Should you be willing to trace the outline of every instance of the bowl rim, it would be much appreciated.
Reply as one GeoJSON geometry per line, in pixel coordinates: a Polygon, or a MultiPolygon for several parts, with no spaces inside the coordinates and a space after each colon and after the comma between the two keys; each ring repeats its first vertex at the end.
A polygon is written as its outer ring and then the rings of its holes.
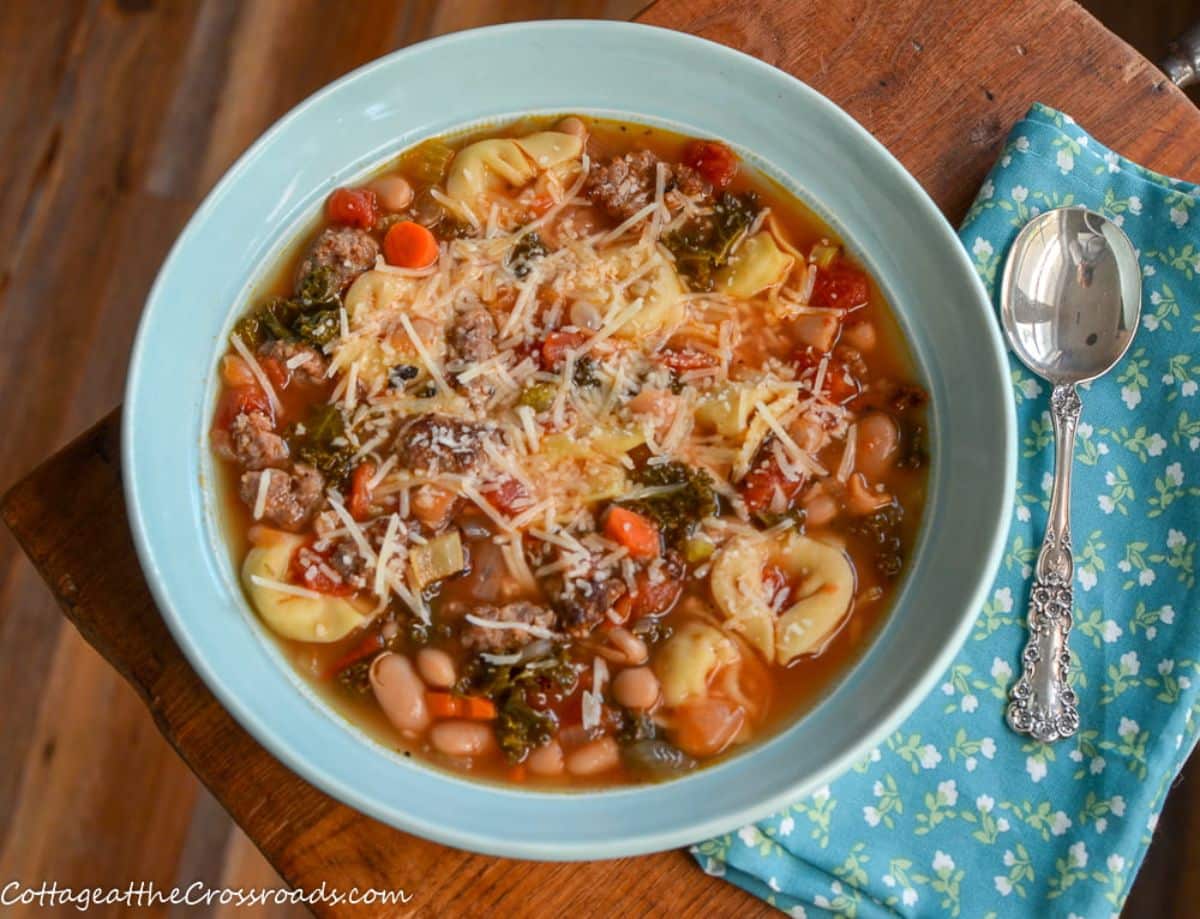
{"type": "MultiPolygon", "coordinates": [[[[986,557],[981,559],[969,598],[952,632],[945,635],[937,655],[906,690],[888,700],[885,713],[841,753],[819,769],[793,779],[734,814],[716,809],[711,817],[693,817],[687,825],[573,845],[569,838],[551,841],[513,840],[491,833],[451,828],[387,806],[361,789],[336,779],[299,753],[272,725],[255,715],[225,683],[190,634],[161,569],[147,518],[138,448],[140,384],[148,357],[151,317],[162,308],[164,289],[198,229],[248,170],[285,130],[330,96],[411,54],[447,49],[485,37],[501,39],[529,33],[553,35],[586,30],[589,38],[604,30],[619,35],[655,33],[655,40],[687,50],[699,49],[734,68],[751,68],[767,79],[783,82],[864,144],[873,160],[888,168],[881,182],[900,185],[924,207],[940,235],[935,241],[965,272],[968,287],[961,308],[993,309],[987,293],[957,235],[928,194],[886,148],[840,107],[792,75],[732,48],[686,33],[637,23],[602,20],[526,21],[461,31],[408,46],[360,66],[309,96],[279,119],[240,156],[205,197],[169,251],[149,293],[132,350],[122,418],[122,473],[128,516],[137,554],[154,598],[171,633],[190,664],[227,711],[259,743],[291,770],[340,802],[391,825],[435,841],[488,854],[549,860],[592,859],[640,854],[688,844],[763,817],[836,778],[897,727],[931,691],[965,641],[1000,563],[1008,529],[1006,513],[987,523],[991,529],[986,557]]],[[[1016,481],[1016,406],[1006,397],[999,435],[1004,445],[1000,508],[1010,508],[1016,481]]],[[[498,786],[469,781],[472,786],[522,798],[607,798],[614,801],[665,786],[644,785],[566,795],[560,793],[512,792],[498,786]]],[[[1001,373],[1006,387],[1007,359],[999,328],[990,321],[978,364],[1001,373]]],[[[928,528],[933,495],[929,495],[922,532],[928,528]]],[[[753,750],[736,759],[752,759],[753,750]]],[[[232,313],[237,304],[221,308],[232,313]]]]}

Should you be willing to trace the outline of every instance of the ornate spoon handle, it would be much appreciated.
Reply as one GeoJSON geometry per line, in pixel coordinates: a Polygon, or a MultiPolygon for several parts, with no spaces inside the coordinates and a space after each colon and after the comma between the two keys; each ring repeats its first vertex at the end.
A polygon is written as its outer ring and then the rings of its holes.
{"type": "Polygon", "coordinates": [[[1070,661],[1068,642],[1072,621],[1073,599],[1073,562],[1070,528],[1070,489],[1075,437],[1081,410],[1081,402],[1074,384],[1056,384],[1051,397],[1051,414],[1055,438],[1055,472],[1046,534],[1038,557],[1028,616],[1029,636],[1022,655],[1023,672],[1013,688],[1007,712],[1008,723],[1016,732],[1027,734],[1040,741],[1049,742],[1073,735],[1079,727],[1076,695],[1068,684],[1070,661]]]}

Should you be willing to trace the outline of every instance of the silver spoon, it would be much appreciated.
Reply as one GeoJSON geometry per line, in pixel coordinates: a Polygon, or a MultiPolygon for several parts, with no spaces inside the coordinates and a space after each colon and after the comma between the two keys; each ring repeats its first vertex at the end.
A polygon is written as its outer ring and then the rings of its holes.
{"type": "Polygon", "coordinates": [[[1141,304],[1141,274],[1135,249],[1126,234],[1110,219],[1081,207],[1052,209],[1031,220],[1019,233],[1010,250],[1001,285],[1001,318],[1011,349],[1030,370],[1053,385],[1050,403],[1055,442],[1055,471],[1046,534],[1038,556],[1028,615],[1028,639],[1022,655],[1022,673],[1012,689],[1006,718],[1013,729],[1047,743],[1074,734],[1079,725],[1076,695],[1068,683],[1070,660],[1068,641],[1072,622],[1074,569],[1070,528],[1070,488],[1075,436],[1082,406],[1076,385],[1099,377],[1110,370],[1128,350],[1138,326],[1141,304]]]}

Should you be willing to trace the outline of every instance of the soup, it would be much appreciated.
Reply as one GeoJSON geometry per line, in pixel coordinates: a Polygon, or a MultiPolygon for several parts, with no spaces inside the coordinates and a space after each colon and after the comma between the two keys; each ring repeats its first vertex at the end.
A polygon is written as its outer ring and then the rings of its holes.
{"type": "Polygon", "coordinates": [[[321,222],[233,329],[210,439],[226,479],[228,534],[248,600],[297,668],[347,717],[396,750],[480,778],[545,787],[592,787],[661,780],[685,774],[788,725],[854,661],[886,611],[915,535],[926,488],[922,389],[880,291],[823,224],[784,190],[745,167],[727,146],[642,126],[573,117],[529,120],[477,135],[430,140],[407,152],[369,184],[333,191],[321,222]]]}

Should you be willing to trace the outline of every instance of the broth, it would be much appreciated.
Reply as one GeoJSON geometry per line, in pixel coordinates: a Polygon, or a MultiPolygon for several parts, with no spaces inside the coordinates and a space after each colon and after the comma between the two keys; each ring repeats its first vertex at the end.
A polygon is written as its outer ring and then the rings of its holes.
{"type": "MultiPolygon", "coordinates": [[[[478,304],[491,314],[500,344],[521,302],[520,238],[532,220],[540,234],[528,262],[618,250],[627,240],[605,238],[627,221],[605,210],[626,189],[580,184],[583,156],[544,168],[530,155],[536,178],[521,187],[511,176],[480,193],[491,213],[457,212],[455,171],[478,141],[501,140],[515,157],[514,139],[555,135],[545,149],[567,143],[548,117],[420,145],[380,171],[366,252],[337,253],[337,269],[363,255],[350,286],[297,302],[296,288],[331,230],[360,218],[352,205],[334,203],[259,294],[223,364],[223,394],[213,426],[232,561],[274,554],[286,560],[255,581],[242,571],[248,594],[294,666],[333,707],[384,745],[478,778],[551,788],[595,787],[661,780],[728,756],[785,728],[818,700],[860,655],[885,617],[919,526],[925,495],[924,400],[908,348],[880,291],[819,218],[777,184],[741,165],[727,183],[728,151],[643,125],[583,119],[590,168],[609,169],[632,151],[650,151],[661,208],[630,226],[627,237],[657,218],[676,235],[657,236],[660,262],[630,268],[654,279],[668,265],[686,314],[676,325],[620,340],[606,332],[621,306],[556,295],[538,273],[531,333],[501,352],[503,373],[469,373],[497,356],[454,362],[452,350],[426,360],[439,341],[457,336],[478,304]],[[436,243],[435,273],[462,247],[492,238],[511,279],[476,283],[446,323],[421,313],[425,267],[386,268],[416,250],[388,244],[400,223],[427,227],[409,235],[436,243]],[[548,439],[569,432],[555,447],[565,455],[597,432],[578,420],[608,399],[617,404],[622,437],[639,424],[647,436],[605,460],[623,484],[598,499],[562,498],[592,472],[593,457],[572,460],[575,477],[541,461],[548,439]],[[481,477],[405,463],[437,451],[451,468],[475,446],[459,419],[502,418],[514,413],[483,461],[525,436],[525,483],[503,464],[481,477]],[[790,609],[819,609],[810,593],[831,547],[852,563],[850,608],[816,638],[779,629],[790,609]],[[719,485],[716,505],[679,523],[671,501],[695,482],[653,483],[700,468],[719,485]],[[736,552],[761,553],[761,580],[731,602],[711,586],[736,552]],[[733,294],[736,268],[770,247],[783,276],[747,298],[733,294]],[[457,541],[467,568],[420,587],[414,554],[457,541]],[[751,402],[740,430],[702,429],[703,407],[726,391],[751,402]],[[854,483],[869,458],[855,434],[867,417],[899,437],[893,453],[854,483]],[[385,362],[352,336],[364,316],[409,314],[387,341],[385,362]],[[418,679],[425,715],[412,723],[381,707],[386,688],[418,679]],[[337,499],[318,498],[301,518],[291,511],[307,487],[294,466],[302,459],[330,463],[318,477],[337,499]],[[707,653],[723,660],[691,680],[692,693],[670,705],[673,659],[699,660],[707,653]],[[686,237],[735,218],[742,221],[723,263],[686,237]],[[330,373],[310,374],[302,336],[327,308],[332,336],[315,349],[330,373]],[[615,594],[611,604],[580,624],[578,581],[615,594]],[[754,432],[768,422],[740,477],[717,459],[754,432]],[[614,683],[624,669],[652,672],[659,698],[647,711],[628,705],[645,673],[614,683]],[[331,401],[348,432],[319,448],[315,439],[331,401]],[[413,296],[362,300],[368,274],[413,296]],[[423,661],[453,662],[454,686],[432,685],[423,661]],[[407,566],[380,579],[370,560],[409,552],[407,566]],[[420,490],[433,488],[450,515],[430,524],[420,490]],[[753,333],[727,349],[715,329],[728,320],[753,333]],[[648,521],[658,552],[628,565],[648,521]],[[649,664],[619,654],[630,634],[647,646],[649,664]],[[546,356],[555,336],[571,336],[562,359],[571,374],[546,356]],[[536,366],[506,398],[505,385],[528,361],[536,366]],[[684,410],[690,433],[666,450],[684,410]],[[505,625],[505,612],[523,604],[524,626],[505,625]],[[349,347],[360,348],[348,372],[336,364],[349,347]],[[269,417],[261,431],[243,421],[255,410],[269,417]],[[632,532],[611,523],[624,510],[633,514],[632,532]],[[818,418],[812,451],[798,444],[818,418]],[[569,693],[530,666],[572,683],[569,693]],[[474,736],[483,753],[456,754],[474,736]],[[748,618],[767,599],[772,618],[748,618]],[[320,610],[298,626],[301,605],[320,610]],[[627,357],[642,378],[624,379],[627,357]],[[520,568],[545,572],[531,584],[520,568]],[[512,658],[549,644],[532,660],[512,658]],[[649,411],[632,411],[646,391],[649,411]],[[578,375],[584,359],[595,382],[578,375]],[[579,324],[592,311],[599,328],[579,324]],[[802,650],[784,661],[783,645],[802,650]],[[598,562],[624,552],[608,569],[598,562]]],[[[662,295],[653,285],[626,313],[641,318],[662,295]]],[[[811,615],[794,617],[796,630],[816,629],[811,615]]],[[[833,579],[815,585],[814,596],[839,589],[833,579]]]]}

